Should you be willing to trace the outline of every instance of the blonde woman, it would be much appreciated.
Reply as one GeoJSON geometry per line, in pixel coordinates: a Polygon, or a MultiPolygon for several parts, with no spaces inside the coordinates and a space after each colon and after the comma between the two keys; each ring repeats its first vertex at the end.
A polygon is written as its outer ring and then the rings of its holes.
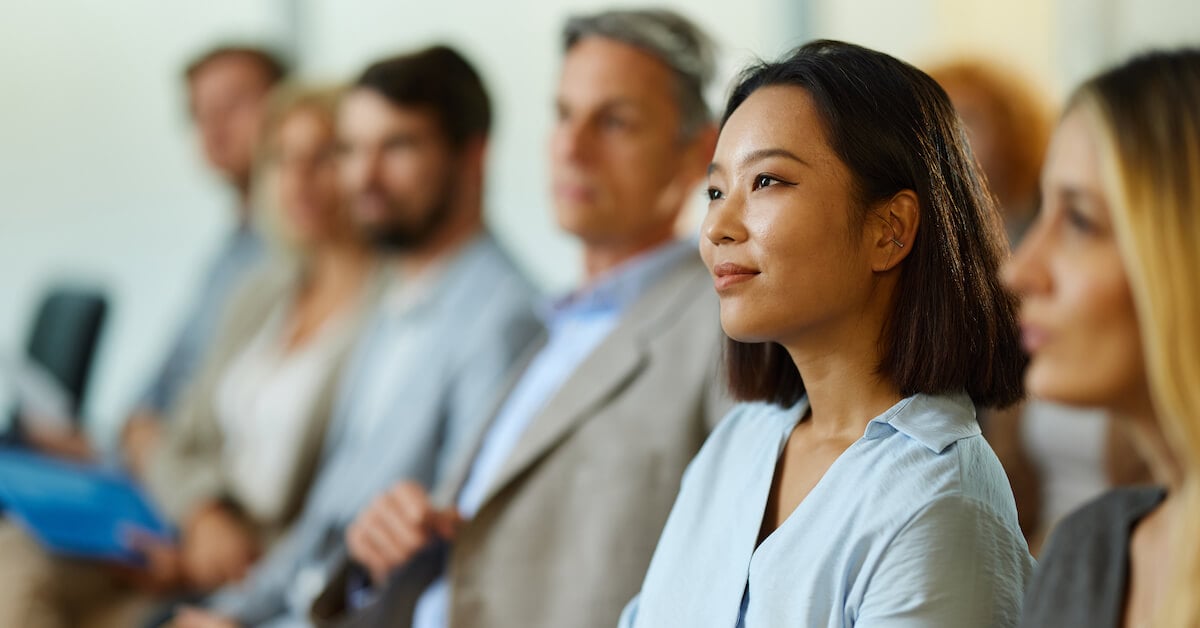
{"type": "Polygon", "coordinates": [[[181,525],[183,570],[189,584],[202,590],[241,578],[256,556],[298,513],[311,480],[332,405],[337,376],[365,309],[372,258],[353,222],[339,186],[334,128],[337,91],[292,87],[277,94],[267,115],[258,182],[272,233],[283,255],[251,276],[234,297],[207,366],[189,392],[169,428],[164,441],[145,461],[144,480],[161,508],[181,525]]]}
{"type": "MultiPolygon", "coordinates": [[[[1102,411],[1066,407],[1034,400],[1004,410],[980,409],[980,422],[984,435],[1005,467],[1016,498],[1019,521],[1035,557],[1050,530],[1065,516],[1113,486],[1146,482],[1149,474],[1130,445],[1125,432],[1102,411]]],[[[994,63],[977,60],[961,60],[934,68],[929,73],[946,91],[964,123],[973,152],[1001,209],[1010,246],[1017,246],[1037,215],[1040,176],[1052,127],[1051,109],[1026,77],[994,63]]]]}
{"type": "Polygon", "coordinates": [[[1075,93],[1052,141],[1043,180],[1044,207],[1040,217],[1006,271],[1007,282],[1023,296],[1021,316],[1024,343],[1033,358],[1025,381],[1031,393],[1059,402],[1104,407],[1128,427],[1160,486],[1114,490],[1066,519],[1052,535],[1025,604],[1023,626],[1156,626],[1182,628],[1200,625],[1200,604],[1193,592],[1200,577],[1200,417],[1200,173],[1200,50],[1150,53],[1090,80],[1075,93]]]}

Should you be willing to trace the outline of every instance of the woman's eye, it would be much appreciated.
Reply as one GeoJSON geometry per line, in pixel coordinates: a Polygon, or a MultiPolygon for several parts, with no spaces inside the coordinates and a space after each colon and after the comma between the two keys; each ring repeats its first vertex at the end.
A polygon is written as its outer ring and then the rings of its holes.
{"type": "Polygon", "coordinates": [[[714,201],[722,199],[722,193],[718,188],[709,187],[706,191],[706,195],[709,201],[714,201]]]}
{"type": "Polygon", "coordinates": [[[753,189],[756,190],[768,187],[780,181],[768,175],[763,174],[757,176],[755,179],[753,189]]]}
{"type": "Polygon", "coordinates": [[[1084,234],[1088,234],[1092,233],[1096,230],[1096,226],[1090,218],[1081,211],[1076,208],[1067,208],[1064,214],[1066,220],[1070,227],[1076,231],[1084,234]]]}

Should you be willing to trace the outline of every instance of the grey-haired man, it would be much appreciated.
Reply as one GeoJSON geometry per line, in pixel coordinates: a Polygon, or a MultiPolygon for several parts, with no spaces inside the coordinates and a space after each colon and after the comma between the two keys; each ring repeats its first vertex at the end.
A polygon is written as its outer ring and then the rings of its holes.
{"type": "Polygon", "coordinates": [[[675,239],[674,224],[709,163],[716,133],[701,94],[712,73],[712,52],[705,36],[684,18],[666,11],[613,11],[569,21],[564,33],[565,52],[550,152],[557,221],[583,243],[586,280],[579,290],[546,308],[547,336],[534,351],[461,471],[431,497],[413,484],[397,484],[358,517],[346,536],[353,563],[317,602],[314,611],[319,618],[335,618],[351,609],[351,625],[517,628],[614,626],[623,605],[637,590],[687,464],[727,406],[717,375],[721,335],[715,297],[694,242],[675,239]]]}

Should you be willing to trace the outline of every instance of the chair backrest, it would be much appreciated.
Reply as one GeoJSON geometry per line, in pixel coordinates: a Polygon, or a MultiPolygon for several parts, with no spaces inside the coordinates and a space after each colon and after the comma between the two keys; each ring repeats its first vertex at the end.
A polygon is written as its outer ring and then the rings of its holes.
{"type": "Polygon", "coordinates": [[[55,287],[48,292],[37,310],[26,348],[27,356],[57,378],[72,400],[71,414],[77,417],[85,399],[95,355],[108,310],[107,298],[100,290],[78,287],[55,287]]]}

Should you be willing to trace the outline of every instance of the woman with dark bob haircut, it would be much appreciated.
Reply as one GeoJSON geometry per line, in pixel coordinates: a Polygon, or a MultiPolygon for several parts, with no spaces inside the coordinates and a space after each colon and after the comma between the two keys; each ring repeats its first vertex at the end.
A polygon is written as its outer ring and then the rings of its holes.
{"type": "Polygon", "coordinates": [[[781,62],[759,64],[744,72],[728,103],[709,178],[709,207],[699,244],[719,296],[732,392],[742,401],[709,438],[687,472],[638,597],[623,612],[621,626],[824,626],[1015,627],[1025,584],[1033,566],[1003,469],[980,433],[973,407],[1011,404],[1021,397],[1024,359],[1018,340],[1015,301],[999,281],[1006,248],[1001,219],[968,148],[964,131],[944,91],[922,71],[884,54],[841,42],[819,41],[801,47],[781,62]]]}

